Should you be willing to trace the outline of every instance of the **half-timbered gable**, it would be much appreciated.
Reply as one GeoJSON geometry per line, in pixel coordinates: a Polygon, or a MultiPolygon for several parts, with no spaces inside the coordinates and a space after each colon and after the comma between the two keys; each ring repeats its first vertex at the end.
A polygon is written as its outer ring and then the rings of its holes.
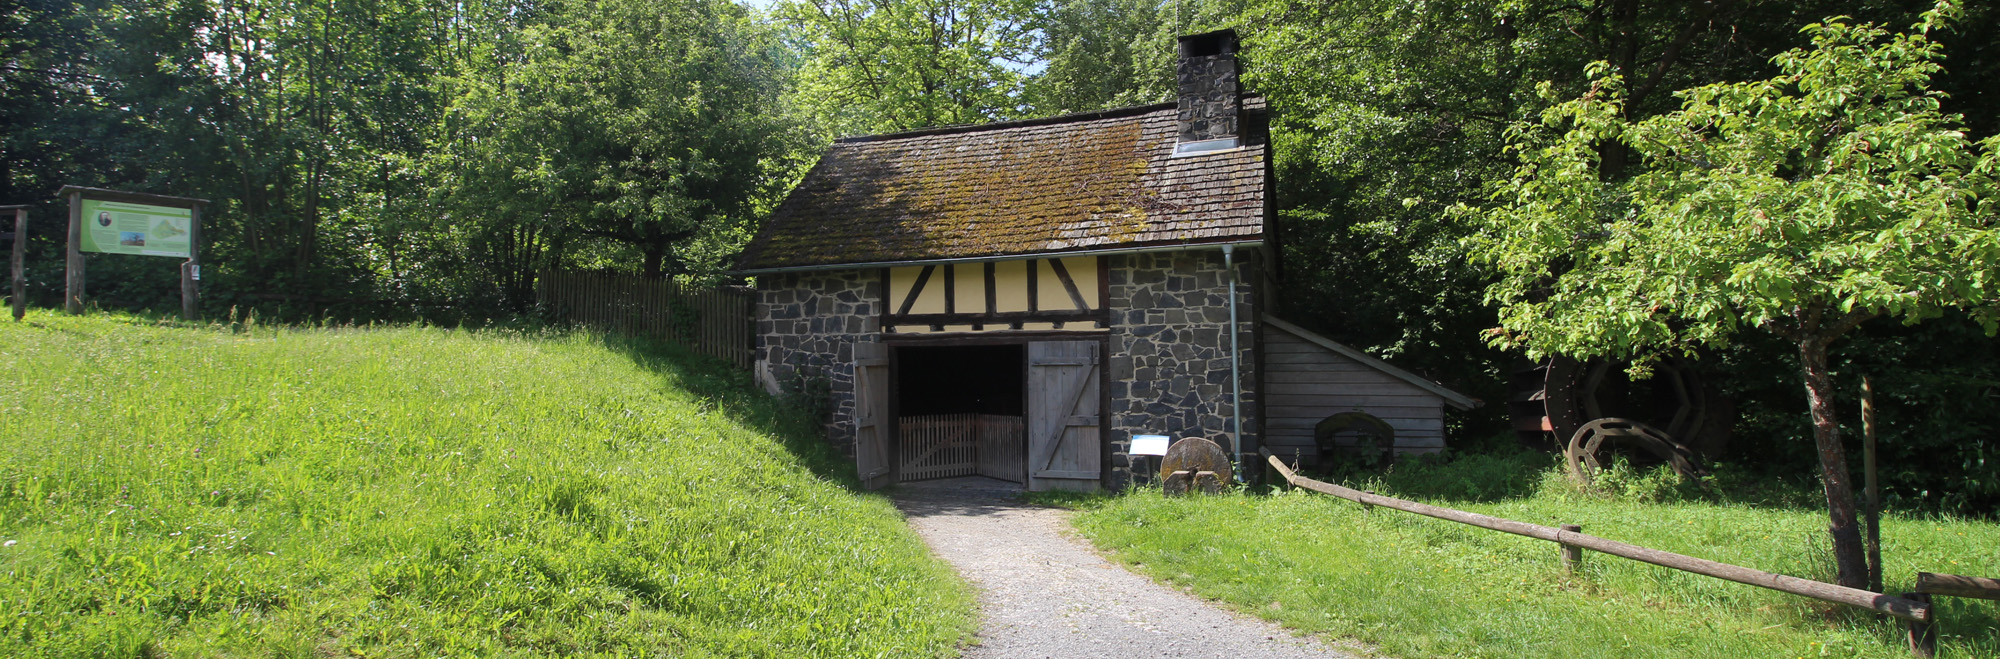
{"type": "Polygon", "coordinates": [[[1109,311],[1105,304],[1106,262],[1095,256],[1057,257],[883,268],[890,304],[885,306],[882,327],[889,334],[911,334],[1021,330],[1106,330],[1110,325],[1109,311]]]}

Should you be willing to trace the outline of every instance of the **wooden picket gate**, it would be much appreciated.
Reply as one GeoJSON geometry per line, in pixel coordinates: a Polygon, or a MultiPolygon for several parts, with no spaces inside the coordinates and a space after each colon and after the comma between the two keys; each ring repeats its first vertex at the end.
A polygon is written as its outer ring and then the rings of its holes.
{"type": "Polygon", "coordinates": [[[728,361],[746,370],[751,366],[754,336],[754,292],[747,287],[731,286],[712,288],[693,287],[670,279],[651,279],[630,275],[581,272],[550,272],[539,275],[536,288],[537,305],[554,318],[601,330],[673,341],[692,347],[696,352],[728,361]]]}
{"type": "Polygon", "coordinates": [[[900,472],[899,480],[903,482],[962,476],[979,475],[1015,482],[1024,482],[1026,469],[1022,417],[1014,416],[963,413],[898,418],[898,453],[900,472]]]}

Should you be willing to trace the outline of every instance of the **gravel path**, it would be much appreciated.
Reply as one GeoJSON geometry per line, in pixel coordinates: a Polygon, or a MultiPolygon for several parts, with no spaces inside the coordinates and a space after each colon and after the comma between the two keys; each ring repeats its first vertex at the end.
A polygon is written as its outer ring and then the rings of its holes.
{"type": "Polygon", "coordinates": [[[1232,659],[1353,658],[1314,641],[1297,637],[1273,624],[1229,612],[1110,564],[1069,531],[1066,511],[1018,504],[988,491],[904,490],[894,496],[909,522],[938,555],[951,563],[980,590],[982,620],[975,646],[966,648],[964,657],[1018,659],[1109,657],[1228,657],[1232,659]]]}

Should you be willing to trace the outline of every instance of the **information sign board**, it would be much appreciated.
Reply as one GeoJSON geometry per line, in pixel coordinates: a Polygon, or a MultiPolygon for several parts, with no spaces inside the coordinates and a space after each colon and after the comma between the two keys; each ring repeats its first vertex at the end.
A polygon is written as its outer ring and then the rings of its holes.
{"type": "Polygon", "coordinates": [[[190,254],[192,227],[191,209],[84,198],[81,205],[83,223],[80,250],[90,252],[187,258],[190,254]]]}

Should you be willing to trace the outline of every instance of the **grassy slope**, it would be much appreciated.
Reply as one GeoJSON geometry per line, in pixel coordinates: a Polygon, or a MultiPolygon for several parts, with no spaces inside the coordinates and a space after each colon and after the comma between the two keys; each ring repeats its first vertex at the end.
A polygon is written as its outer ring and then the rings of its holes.
{"type": "MultiPolygon", "coordinates": [[[[1357,637],[1397,657],[1822,657],[1908,657],[1899,626],[1842,612],[1806,599],[1587,552],[1582,575],[1564,575],[1552,544],[1382,509],[1369,514],[1348,502],[1301,491],[1268,496],[1167,499],[1151,492],[1098,502],[1078,517],[1078,526],[1093,540],[1160,579],[1233,604],[1296,629],[1357,637]]],[[[1486,502],[1430,498],[1432,503],[1547,525],[1578,522],[1593,535],[1784,573],[1828,579],[1832,568],[1824,546],[1824,514],[1813,510],[1695,502],[1645,503],[1582,497],[1550,482],[1525,495],[1486,502]]],[[[2000,524],[1892,517],[1884,523],[1884,551],[1890,587],[1909,587],[1917,570],[2000,575],[2000,524]]],[[[2000,657],[2000,607],[1991,602],[1941,598],[1944,656],[2000,657]]],[[[1482,478],[1466,471],[1440,470],[1431,479],[1482,478]]],[[[1507,469],[1505,464],[1472,464],[1458,469],[1507,469]]],[[[1377,481],[1367,486],[1388,493],[1397,488],[1377,481]]]]}
{"type": "Polygon", "coordinates": [[[426,655],[924,656],[948,654],[972,622],[969,590],[927,552],[885,500],[856,495],[810,469],[833,464],[808,427],[718,369],[688,366],[689,358],[580,336],[412,329],[232,330],[157,327],[128,317],[70,318],[37,313],[25,324],[0,322],[0,537],[14,544],[0,549],[0,656],[426,655]]]}

